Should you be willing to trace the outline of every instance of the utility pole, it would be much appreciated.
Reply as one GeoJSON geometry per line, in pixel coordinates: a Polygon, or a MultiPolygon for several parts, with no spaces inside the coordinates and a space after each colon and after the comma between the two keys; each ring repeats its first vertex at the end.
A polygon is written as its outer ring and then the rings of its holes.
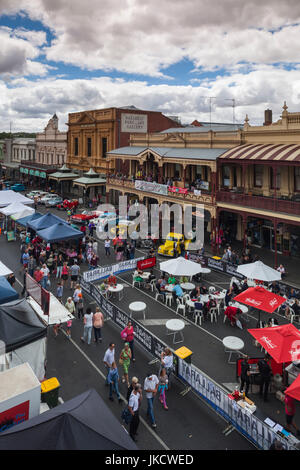
{"type": "Polygon", "coordinates": [[[233,125],[235,125],[235,108],[236,102],[234,98],[232,99],[225,99],[225,101],[232,101],[233,113],[233,125]]]}
{"type": "Polygon", "coordinates": [[[216,99],[216,97],[211,96],[210,98],[209,96],[210,108],[210,129],[211,131],[211,127],[212,119],[211,121],[212,107],[212,99],[216,99]]]}

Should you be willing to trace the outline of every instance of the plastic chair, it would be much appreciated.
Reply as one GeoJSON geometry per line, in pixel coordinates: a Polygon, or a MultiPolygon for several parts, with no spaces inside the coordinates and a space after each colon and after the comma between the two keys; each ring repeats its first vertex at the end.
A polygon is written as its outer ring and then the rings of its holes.
{"type": "Polygon", "coordinates": [[[211,286],[210,286],[208,290],[209,294],[214,294],[216,291],[215,287],[211,286]]]}
{"type": "Polygon", "coordinates": [[[161,296],[163,301],[164,301],[164,297],[165,297],[163,293],[159,292],[157,288],[155,286],[155,292],[156,292],[155,296],[155,300],[158,300],[159,298],[159,296],[161,296]]]}
{"type": "Polygon", "coordinates": [[[195,324],[199,323],[200,327],[202,324],[203,314],[203,310],[199,308],[196,308],[196,305],[193,312],[193,319],[195,323],[195,324]]]}
{"type": "Polygon", "coordinates": [[[134,279],[135,277],[136,276],[132,275],[132,287],[136,287],[135,286],[136,283],[140,289],[141,286],[141,281],[138,281],[134,279]]]}
{"type": "Polygon", "coordinates": [[[186,316],[186,305],[183,303],[177,298],[176,299],[177,306],[176,310],[176,314],[177,314],[181,311],[183,312],[183,316],[186,316]]]}
{"type": "Polygon", "coordinates": [[[152,279],[149,284],[150,284],[151,291],[153,292],[155,288],[156,280],[157,279],[152,279]]]}
{"type": "Polygon", "coordinates": [[[209,314],[211,319],[211,322],[212,324],[214,319],[216,323],[217,321],[217,309],[218,308],[214,307],[210,309],[208,313],[209,314]]]}
{"type": "Polygon", "coordinates": [[[172,306],[173,296],[173,294],[171,293],[167,293],[165,296],[165,301],[166,305],[172,306]]]}
{"type": "Polygon", "coordinates": [[[184,294],[182,298],[183,298],[183,302],[186,303],[186,300],[191,300],[190,295],[188,294],[184,294]]]}

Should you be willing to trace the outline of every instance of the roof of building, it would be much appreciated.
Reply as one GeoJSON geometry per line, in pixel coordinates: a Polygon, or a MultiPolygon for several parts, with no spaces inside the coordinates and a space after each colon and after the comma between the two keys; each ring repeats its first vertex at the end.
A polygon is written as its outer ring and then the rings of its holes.
{"type": "Polygon", "coordinates": [[[136,156],[142,153],[147,150],[152,151],[157,154],[163,157],[170,158],[197,159],[202,160],[216,160],[220,155],[224,153],[227,149],[221,148],[187,148],[165,147],[140,147],[128,146],[113,150],[106,153],[109,155],[119,155],[136,156]]]}
{"type": "Polygon", "coordinates": [[[220,159],[240,160],[273,161],[295,161],[300,162],[300,145],[294,144],[246,144],[244,145],[238,146],[225,151],[221,156],[220,154],[220,159]]]}
{"type": "Polygon", "coordinates": [[[243,128],[243,124],[237,124],[215,123],[207,123],[201,122],[201,126],[197,125],[197,126],[190,125],[185,127],[171,128],[164,130],[160,132],[161,134],[178,133],[200,133],[207,132],[211,130],[215,132],[229,132],[236,131],[243,128]]]}

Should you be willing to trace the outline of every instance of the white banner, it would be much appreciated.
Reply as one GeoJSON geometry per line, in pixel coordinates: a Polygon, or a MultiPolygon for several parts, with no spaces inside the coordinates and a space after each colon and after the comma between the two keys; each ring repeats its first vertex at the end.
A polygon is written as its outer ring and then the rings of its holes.
{"type": "Polygon", "coordinates": [[[137,262],[146,259],[143,257],[139,258],[126,260],[117,264],[103,267],[100,267],[93,270],[87,271],[83,273],[83,278],[85,282],[91,282],[105,278],[113,274],[117,274],[124,271],[131,270],[135,269],[137,266],[137,262]]]}
{"type": "Polygon", "coordinates": [[[140,180],[135,180],[135,189],[142,190],[140,191],[150,192],[163,195],[168,195],[168,186],[157,183],[140,180]]]}
{"type": "Polygon", "coordinates": [[[244,434],[259,447],[267,451],[275,439],[281,442],[285,450],[295,450],[293,443],[286,440],[273,431],[269,426],[247,410],[238,405],[235,401],[229,398],[227,393],[207,376],[191,364],[188,364],[180,358],[178,360],[178,375],[186,382],[199,394],[213,406],[219,414],[230,420],[234,427],[244,434]]]}
{"type": "Polygon", "coordinates": [[[121,118],[121,132],[138,133],[147,133],[147,120],[148,116],[145,114],[122,113],[121,118]]]}

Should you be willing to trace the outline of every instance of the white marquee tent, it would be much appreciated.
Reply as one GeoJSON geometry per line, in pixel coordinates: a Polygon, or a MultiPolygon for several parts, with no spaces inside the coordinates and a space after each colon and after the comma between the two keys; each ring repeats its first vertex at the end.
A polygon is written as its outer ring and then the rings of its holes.
{"type": "Polygon", "coordinates": [[[24,204],[33,204],[33,201],[25,196],[12,190],[3,190],[1,191],[0,192],[0,207],[5,207],[13,203],[18,202],[24,204]]]}

